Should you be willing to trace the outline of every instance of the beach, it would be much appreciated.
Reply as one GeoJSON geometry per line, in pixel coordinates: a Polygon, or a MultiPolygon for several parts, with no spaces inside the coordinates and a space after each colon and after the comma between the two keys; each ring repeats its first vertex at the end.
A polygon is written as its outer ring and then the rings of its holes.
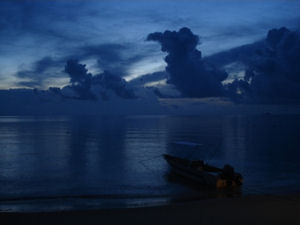
{"type": "Polygon", "coordinates": [[[186,225],[215,225],[220,224],[224,225],[228,224],[232,225],[236,224],[243,225],[259,225],[272,224],[276,225],[285,224],[299,224],[300,200],[300,194],[290,194],[286,195],[272,195],[252,196],[233,198],[216,199],[178,203],[174,203],[162,206],[134,208],[114,209],[87,210],[71,211],[61,211],[42,213],[44,212],[34,213],[24,213],[4,212],[0,213],[0,218],[1,224],[6,225],[14,224],[15,225],[33,225],[37,224],[42,225],[54,224],[67,225],[71,224],[74,225],[106,224],[110,225],[125,224],[136,225],[134,224],[156,225],[160,224],[167,225],[175,225],[179,224],[186,225]]]}

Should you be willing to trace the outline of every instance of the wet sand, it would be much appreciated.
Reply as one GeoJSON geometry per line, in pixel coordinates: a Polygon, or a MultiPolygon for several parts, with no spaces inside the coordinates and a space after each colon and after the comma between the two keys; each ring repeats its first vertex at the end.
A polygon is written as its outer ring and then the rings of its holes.
{"type": "Polygon", "coordinates": [[[261,225],[273,225],[300,224],[299,220],[300,214],[300,194],[294,194],[292,195],[280,195],[251,196],[239,198],[216,199],[181,203],[176,203],[163,206],[125,209],[111,209],[72,211],[67,211],[40,213],[0,213],[0,221],[1,225],[10,224],[19,225],[36,225],[34,224],[45,225],[51,224],[64,225],[70,224],[74,225],[109,224],[113,225],[124,224],[136,225],[134,224],[157,225],[161,224],[166,225],[175,225],[179,224],[186,225],[217,225],[215,224],[230,225],[254,225],[252,224],[261,225]]]}

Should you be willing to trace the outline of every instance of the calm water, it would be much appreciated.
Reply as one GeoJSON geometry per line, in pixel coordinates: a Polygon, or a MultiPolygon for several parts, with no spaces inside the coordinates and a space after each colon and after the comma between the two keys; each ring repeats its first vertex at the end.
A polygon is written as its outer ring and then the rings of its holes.
{"type": "Polygon", "coordinates": [[[300,116],[270,116],[211,117],[207,116],[195,117],[154,116],[110,117],[0,117],[0,211],[15,211],[48,210],[109,207],[129,207],[164,203],[176,199],[212,198],[237,195],[272,193],[270,194],[300,192],[300,116]],[[230,163],[244,176],[245,182],[241,190],[229,191],[212,190],[197,187],[171,175],[168,166],[161,156],[166,153],[189,158],[203,158],[210,163],[219,166],[230,163]],[[182,141],[204,144],[200,147],[174,144],[182,141]]]}

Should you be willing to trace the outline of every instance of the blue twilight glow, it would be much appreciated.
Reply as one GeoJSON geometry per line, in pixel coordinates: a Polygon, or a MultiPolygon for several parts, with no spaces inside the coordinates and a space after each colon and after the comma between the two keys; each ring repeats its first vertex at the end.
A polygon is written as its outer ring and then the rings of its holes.
{"type": "Polygon", "coordinates": [[[67,74],[63,72],[67,59],[74,58],[85,64],[91,73],[95,74],[105,70],[122,77],[129,81],[137,77],[159,71],[163,71],[166,65],[163,59],[164,55],[156,42],[146,42],[147,35],[152,32],[168,30],[178,30],[182,27],[189,27],[195,34],[199,35],[201,45],[197,47],[202,51],[202,55],[206,56],[245,44],[252,43],[263,38],[269,29],[285,26],[293,30],[298,29],[300,5],[300,1],[272,0],[261,1],[257,0],[248,1],[228,0],[205,0],[201,1],[187,0],[178,0],[148,1],[144,0],[114,1],[16,1],[9,1],[1,0],[0,5],[0,89],[6,89],[20,87],[30,87],[47,88],[51,86],[62,87],[69,82],[67,74]]]}

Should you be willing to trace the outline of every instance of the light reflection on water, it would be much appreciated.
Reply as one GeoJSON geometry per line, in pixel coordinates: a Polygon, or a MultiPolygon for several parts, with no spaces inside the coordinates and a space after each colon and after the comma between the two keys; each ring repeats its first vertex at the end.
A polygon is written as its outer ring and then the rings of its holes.
{"type": "MultiPolygon", "coordinates": [[[[170,177],[168,166],[160,155],[167,153],[183,157],[204,159],[214,165],[223,166],[226,162],[231,164],[245,176],[245,183],[241,191],[245,194],[289,192],[295,192],[300,190],[300,167],[299,163],[300,153],[300,116],[292,116],[213,117],[207,116],[198,117],[168,116],[132,117],[0,117],[0,199],[21,199],[36,202],[35,198],[42,199],[51,198],[47,204],[48,210],[52,209],[75,207],[108,207],[111,203],[119,207],[134,203],[141,204],[160,201],[180,196],[191,197],[214,197],[223,196],[222,192],[209,190],[188,185],[178,179],[170,177]],[[179,141],[186,141],[204,144],[200,147],[192,147],[173,144],[179,141]],[[61,197],[69,197],[63,201],[57,199],[61,197]],[[81,199],[80,196],[90,197],[81,199]]],[[[5,201],[0,210],[18,210],[26,208],[25,203],[5,201]]]]}

